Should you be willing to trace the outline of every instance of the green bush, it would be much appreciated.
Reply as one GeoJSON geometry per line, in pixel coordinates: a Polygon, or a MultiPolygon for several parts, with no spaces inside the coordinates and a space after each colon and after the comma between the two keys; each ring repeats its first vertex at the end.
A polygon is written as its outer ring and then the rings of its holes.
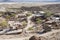
{"type": "Polygon", "coordinates": [[[41,23],[43,21],[39,18],[37,18],[36,21],[36,23],[41,23]]]}
{"type": "Polygon", "coordinates": [[[26,13],[27,16],[31,16],[32,14],[30,11],[27,15],[26,13]]]}
{"type": "Polygon", "coordinates": [[[25,21],[22,22],[23,26],[24,26],[28,23],[25,21]]]}
{"type": "Polygon", "coordinates": [[[12,18],[10,17],[15,17],[16,14],[13,14],[9,15],[4,16],[8,19],[12,18]]]}
{"type": "Polygon", "coordinates": [[[8,19],[12,18],[10,16],[6,16],[7,20],[8,19]]]}
{"type": "Polygon", "coordinates": [[[2,21],[0,24],[0,26],[5,27],[7,27],[8,24],[7,21],[2,21]]]}
{"type": "Polygon", "coordinates": [[[33,27],[29,27],[31,28],[28,28],[28,30],[33,30],[33,27]]]}
{"type": "Polygon", "coordinates": [[[53,13],[52,13],[49,11],[44,11],[46,12],[45,15],[46,17],[50,17],[53,13]]]}
{"type": "Polygon", "coordinates": [[[12,14],[9,16],[13,17],[14,15],[14,18],[16,14],[12,14]]]}

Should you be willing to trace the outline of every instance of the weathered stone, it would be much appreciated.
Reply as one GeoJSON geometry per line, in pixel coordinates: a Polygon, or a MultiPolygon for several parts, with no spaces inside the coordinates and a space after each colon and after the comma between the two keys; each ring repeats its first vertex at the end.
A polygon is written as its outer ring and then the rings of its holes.
{"type": "Polygon", "coordinates": [[[45,33],[44,35],[43,33],[41,37],[40,35],[41,40],[60,40],[60,30],[53,30],[53,31],[45,33]]]}
{"type": "Polygon", "coordinates": [[[39,39],[43,40],[47,40],[48,39],[42,36],[40,36],[39,39]]]}
{"type": "Polygon", "coordinates": [[[28,40],[42,40],[38,38],[40,37],[33,36],[28,40]]]}

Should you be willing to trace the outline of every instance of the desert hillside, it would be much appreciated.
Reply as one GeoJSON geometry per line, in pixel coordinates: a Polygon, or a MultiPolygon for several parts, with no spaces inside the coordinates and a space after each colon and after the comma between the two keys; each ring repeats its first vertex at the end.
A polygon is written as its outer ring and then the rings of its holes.
{"type": "Polygon", "coordinates": [[[54,13],[60,13],[60,4],[49,4],[51,5],[46,5],[42,6],[43,11],[44,10],[48,10],[54,13]]]}
{"type": "Polygon", "coordinates": [[[12,40],[56,40],[54,39],[59,40],[60,40],[60,3],[10,3],[6,4],[8,3],[3,4],[5,3],[0,3],[0,39],[5,40],[7,39],[12,40]]]}

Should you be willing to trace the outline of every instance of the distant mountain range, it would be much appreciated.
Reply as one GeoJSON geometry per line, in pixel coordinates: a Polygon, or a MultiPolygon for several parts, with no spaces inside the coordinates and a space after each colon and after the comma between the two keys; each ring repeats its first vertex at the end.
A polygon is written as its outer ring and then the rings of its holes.
{"type": "Polygon", "coordinates": [[[60,2],[60,0],[0,0],[0,2],[60,2]]]}
{"type": "Polygon", "coordinates": [[[53,4],[49,5],[45,5],[41,7],[43,10],[47,10],[53,13],[60,13],[60,4],[53,4]]]}
{"type": "Polygon", "coordinates": [[[7,4],[3,3],[5,4],[0,4],[0,8],[21,8],[22,6],[29,7],[33,7],[31,6],[36,7],[37,7],[37,6],[43,9],[43,10],[47,10],[53,13],[60,13],[60,3],[21,3],[11,4],[7,4]]]}

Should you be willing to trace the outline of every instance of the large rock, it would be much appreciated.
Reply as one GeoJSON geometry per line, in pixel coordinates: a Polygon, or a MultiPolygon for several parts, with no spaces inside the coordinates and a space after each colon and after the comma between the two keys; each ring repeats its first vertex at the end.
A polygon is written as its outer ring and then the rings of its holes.
{"type": "Polygon", "coordinates": [[[40,34],[36,36],[32,36],[29,40],[60,40],[60,29],[58,30],[54,30],[50,32],[45,33],[40,35],[40,34]]]}
{"type": "Polygon", "coordinates": [[[32,36],[29,40],[40,40],[42,39],[38,39],[40,38],[36,36],[32,36]]]}
{"type": "Polygon", "coordinates": [[[60,30],[53,30],[53,31],[43,34],[40,36],[41,40],[60,40],[60,30]]]}

